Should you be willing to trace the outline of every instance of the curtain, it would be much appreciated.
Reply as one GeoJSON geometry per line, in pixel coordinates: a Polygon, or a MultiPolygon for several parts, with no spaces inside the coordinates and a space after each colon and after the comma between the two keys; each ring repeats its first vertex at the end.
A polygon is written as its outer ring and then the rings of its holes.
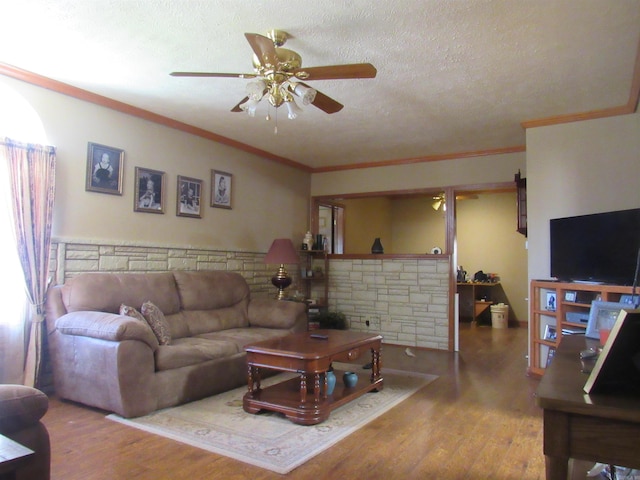
{"type": "Polygon", "coordinates": [[[25,319],[28,335],[23,384],[30,386],[37,386],[42,360],[42,349],[44,310],[44,304],[48,282],[53,206],[55,187],[55,147],[23,143],[6,138],[0,141],[0,151],[8,173],[9,190],[11,205],[9,209],[13,222],[14,237],[30,307],[30,318],[25,319]]]}

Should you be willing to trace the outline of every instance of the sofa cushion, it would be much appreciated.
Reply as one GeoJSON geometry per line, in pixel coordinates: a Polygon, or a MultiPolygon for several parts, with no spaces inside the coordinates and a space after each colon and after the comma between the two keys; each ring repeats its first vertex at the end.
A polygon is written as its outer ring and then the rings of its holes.
{"type": "MultiPolygon", "coordinates": [[[[240,351],[235,343],[223,339],[217,340],[194,337],[188,337],[174,340],[171,345],[164,345],[159,347],[155,353],[156,371],[169,370],[179,368],[221,358],[229,357],[236,354],[240,351]]],[[[211,381],[216,381],[212,377],[211,381]]]]}
{"type": "Polygon", "coordinates": [[[160,345],[167,345],[171,343],[171,334],[169,325],[162,311],[152,302],[147,301],[142,304],[141,310],[142,314],[154,333],[160,345]]]}
{"type": "Polygon", "coordinates": [[[197,337],[209,340],[223,341],[233,343],[240,351],[244,351],[244,346],[261,341],[277,337],[287,336],[290,333],[286,330],[275,329],[256,327],[249,328],[241,328],[231,329],[200,335],[197,337]]]}
{"type": "MultiPolygon", "coordinates": [[[[173,273],[181,301],[182,309],[187,310],[211,310],[229,307],[237,305],[241,306],[244,312],[242,322],[246,322],[247,314],[247,307],[250,295],[249,287],[245,279],[239,273],[224,271],[199,271],[195,272],[183,271],[177,271],[173,273]]],[[[247,326],[247,324],[237,326],[247,326]]]]}
{"type": "Polygon", "coordinates": [[[170,273],[124,274],[101,273],[84,273],[66,281],[62,288],[62,298],[67,312],[94,310],[113,313],[118,313],[121,304],[138,306],[147,301],[153,302],[166,314],[177,313],[180,309],[180,298],[176,286],[174,276],[170,273]]]}
{"type": "Polygon", "coordinates": [[[124,304],[120,306],[119,314],[122,315],[131,317],[137,320],[142,322],[143,324],[148,325],[146,320],[142,314],[135,308],[124,304]]]}

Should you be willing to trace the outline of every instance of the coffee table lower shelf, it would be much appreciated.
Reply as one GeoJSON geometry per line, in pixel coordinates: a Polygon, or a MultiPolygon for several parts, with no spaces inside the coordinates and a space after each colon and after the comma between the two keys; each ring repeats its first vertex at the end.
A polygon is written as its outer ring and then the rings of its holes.
{"type": "Polygon", "coordinates": [[[246,412],[255,414],[263,410],[274,411],[284,414],[290,421],[303,425],[313,425],[325,421],[333,410],[368,392],[375,392],[383,389],[383,378],[381,377],[371,383],[369,376],[361,375],[355,387],[349,389],[343,385],[341,380],[344,372],[336,369],[335,373],[337,380],[335,388],[332,394],[326,397],[322,396],[316,401],[314,397],[313,381],[307,382],[308,388],[306,401],[301,402],[300,387],[300,375],[271,386],[254,390],[246,393],[243,398],[243,407],[246,412]]]}

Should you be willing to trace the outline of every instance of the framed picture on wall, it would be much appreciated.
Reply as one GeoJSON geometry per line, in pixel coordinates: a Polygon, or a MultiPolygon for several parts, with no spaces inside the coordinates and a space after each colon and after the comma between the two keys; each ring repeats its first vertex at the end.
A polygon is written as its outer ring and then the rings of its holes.
{"type": "Polygon", "coordinates": [[[88,147],[86,179],[86,191],[90,191],[118,195],[122,195],[124,159],[124,150],[89,142],[88,147]]]}
{"type": "Polygon", "coordinates": [[[164,213],[165,172],[138,167],[135,167],[135,184],[134,211],[138,212],[155,213],[164,213]]]}
{"type": "Polygon", "coordinates": [[[232,209],[232,205],[231,201],[232,197],[232,179],[233,175],[227,172],[212,170],[211,173],[211,207],[232,209]]]}
{"type": "Polygon", "coordinates": [[[202,218],[201,199],[203,185],[203,181],[198,179],[182,176],[178,176],[177,181],[177,216],[184,216],[189,217],[202,218]]]}

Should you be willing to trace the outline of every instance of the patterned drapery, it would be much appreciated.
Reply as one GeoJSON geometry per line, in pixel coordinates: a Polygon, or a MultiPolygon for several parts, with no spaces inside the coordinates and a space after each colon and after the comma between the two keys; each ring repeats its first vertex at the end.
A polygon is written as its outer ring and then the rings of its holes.
{"type": "Polygon", "coordinates": [[[0,147],[8,169],[12,205],[11,212],[14,225],[14,231],[20,263],[22,267],[26,289],[31,307],[31,315],[24,376],[24,385],[36,386],[41,366],[44,311],[44,304],[48,282],[49,263],[51,239],[51,228],[55,188],[55,148],[50,146],[27,144],[6,138],[0,140],[0,147]]]}

